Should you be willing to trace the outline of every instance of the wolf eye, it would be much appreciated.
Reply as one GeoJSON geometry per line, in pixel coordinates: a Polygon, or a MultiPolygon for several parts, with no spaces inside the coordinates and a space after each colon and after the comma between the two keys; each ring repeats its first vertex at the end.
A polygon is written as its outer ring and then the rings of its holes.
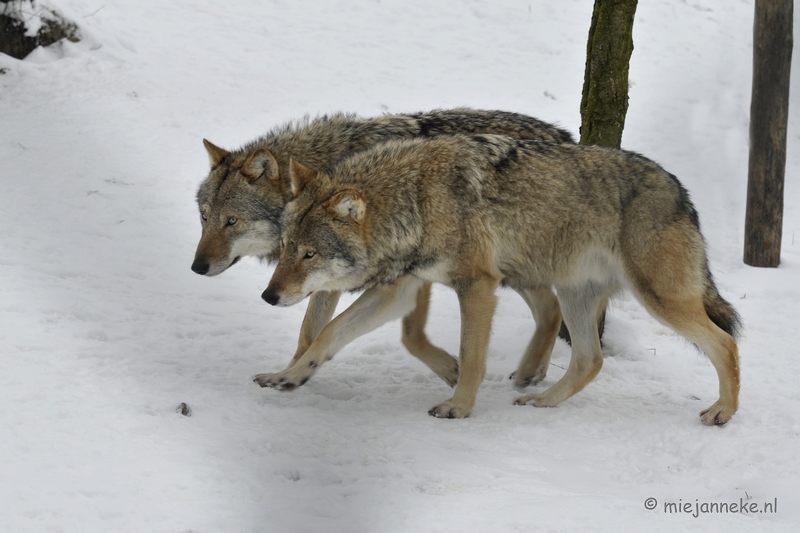
{"type": "Polygon", "coordinates": [[[303,258],[305,259],[309,259],[314,257],[315,256],[315,252],[311,251],[307,251],[304,255],[303,258]]]}
{"type": "Polygon", "coordinates": [[[203,213],[201,213],[201,217],[203,221],[207,221],[208,219],[207,215],[203,213]]]}
{"type": "Polygon", "coordinates": [[[234,225],[236,224],[238,220],[237,218],[232,216],[227,221],[227,225],[230,226],[234,225]]]}

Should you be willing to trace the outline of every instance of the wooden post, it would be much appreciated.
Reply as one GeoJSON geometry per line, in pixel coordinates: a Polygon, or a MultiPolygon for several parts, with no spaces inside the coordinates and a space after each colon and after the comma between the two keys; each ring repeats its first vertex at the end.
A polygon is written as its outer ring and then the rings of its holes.
{"type": "Polygon", "coordinates": [[[756,0],[755,5],[753,56],[753,79],[750,118],[750,143],[744,253],[744,262],[750,266],[777,267],[780,261],[783,213],[783,200],[791,59],[793,42],[793,0],[756,0]]]}
{"type": "Polygon", "coordinates": [[[632,29],[638,0],[595,0],[594,8],[587,46],[587,56],[581,106],[581,117],[580,140],[581,144],[594,144],[615,147],[620,147],[622,134],[628,105],[628,84],[629,62],[633,49],[632,29]]]}

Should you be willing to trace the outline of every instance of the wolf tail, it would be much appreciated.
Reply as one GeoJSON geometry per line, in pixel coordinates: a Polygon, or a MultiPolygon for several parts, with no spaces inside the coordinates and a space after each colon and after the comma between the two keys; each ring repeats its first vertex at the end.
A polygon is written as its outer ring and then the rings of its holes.
{"type": "Polygon", "coordinates": [[[719,293],[712,276],[706,265],[706,285],[703,300],[706,313],[712,322],[735,339],[738,337],[741,327],[741,320],[739,315],[730,303],[723,299],[719,293]]]}

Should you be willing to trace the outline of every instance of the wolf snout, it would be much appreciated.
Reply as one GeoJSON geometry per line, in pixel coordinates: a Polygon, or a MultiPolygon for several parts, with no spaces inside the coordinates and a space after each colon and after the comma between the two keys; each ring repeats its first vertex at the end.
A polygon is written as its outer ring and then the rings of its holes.
{"type": "Polygon", "coordinates": [[[202,275],[206,275],[210,269],[210,265],[206,259],[201,257],[202,258],[196,258],[193,263],[191,267],[192,271],[198,274],[202,275]]]}
{"type": "Polygon", "coordinates": [[[280,299],[280,296],[274,288],[268,287],[262,294],[262,299],[271,305],[277,305],[280,299]]]}

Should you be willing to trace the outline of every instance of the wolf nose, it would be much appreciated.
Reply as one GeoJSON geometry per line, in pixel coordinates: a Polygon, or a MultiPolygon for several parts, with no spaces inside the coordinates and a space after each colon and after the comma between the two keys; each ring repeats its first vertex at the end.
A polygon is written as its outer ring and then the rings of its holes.
{"type": "Polygon", "coordinates": [[[198,274],[203,275],[207,274],[210,267],[207,261],[203,258],[196,258],[191,267],[192,271],[198,274]]]}
{"type": "Polygon", "coordinates": [[[268,287],[262,294],[262,299],[271,305],[276,305],[280,299],[279,294],[273,289],[268,287]]]}

